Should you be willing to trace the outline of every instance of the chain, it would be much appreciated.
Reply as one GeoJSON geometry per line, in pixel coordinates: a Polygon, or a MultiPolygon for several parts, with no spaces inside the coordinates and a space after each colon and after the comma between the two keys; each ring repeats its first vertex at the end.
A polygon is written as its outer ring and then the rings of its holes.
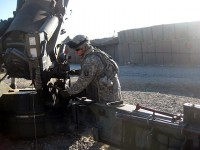
{"type": "MultiPolygon", "coordinates": [[[[32,91],[31,95],[32,93],[33,107],[33,111],[34,115],[33,113],[34,125],[34,130],[35,144],[35,149],[37,150],[38,148],[37,134],[37,130],[36,121],[35,109],[35,105],[34,92],[32,91]]],[[[33,84],[32,86],[32,90],[34,89],[33,84]]]]}

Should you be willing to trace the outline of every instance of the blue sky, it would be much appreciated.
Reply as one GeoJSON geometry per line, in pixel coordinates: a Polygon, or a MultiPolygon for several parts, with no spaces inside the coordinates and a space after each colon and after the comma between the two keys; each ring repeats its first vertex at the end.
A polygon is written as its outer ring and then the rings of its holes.
{"type": "Polygon", "coordinates": [[[16,4],[17,0],[0,0],[0,19],[4,19],[3,20],[8,18],[9,17],[13,17],[13,12],[16,8],[16,4]]]}
{"type": "MultiPolygon", "coordinates": [[[[200,9],[199,0],[122,0],[69,0],[69,4],[67,12],[68,16],[68,19],[66,24],[68,29],[67,34],[72,37],[78,34],[84,34],[92,39],[97,38],[110,37],[117,34],[117,32],[124,30],[149,26],[161,24],[165,24],[181,22],[200,21],[200,9]],[[70,15],[70,10],[72,10],[72,15],[70,15]]],[[[7,19],[8,17],[12,17],[12,13],[16,6],[16,0],[0,0],[0,19],[7,19]]]]}

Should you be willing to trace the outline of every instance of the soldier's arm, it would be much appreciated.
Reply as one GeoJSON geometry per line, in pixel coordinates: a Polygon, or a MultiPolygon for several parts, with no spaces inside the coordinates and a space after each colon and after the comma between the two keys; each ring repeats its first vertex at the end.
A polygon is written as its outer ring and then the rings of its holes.
{"type": "Polygon", "coordinates": [[[99,57],[95,56],[91,56],[93,57],[87,58],[86,59],[82,65],[82,69],[80,75],[78,79],[72,86],[67,89],[66,89],[70,95],[78,94],[79,93],[83,91],[92,81],[96,76],[98,73],[98,72],[102,70],[102,67],[103,65],[99,57]]]}

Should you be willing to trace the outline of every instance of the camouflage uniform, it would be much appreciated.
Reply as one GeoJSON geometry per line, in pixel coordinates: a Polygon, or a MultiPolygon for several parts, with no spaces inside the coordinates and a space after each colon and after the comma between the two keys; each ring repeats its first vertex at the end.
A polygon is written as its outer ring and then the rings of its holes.
{"type": "Polygon", "coordinates": [[[105,66],[106,66],[104,58],[103,58],[99,56],[94,53],[95,49],[92,47],[88,49],[84,55],[81,60],[81,72],[79,77],[77,81],[70,88],[69,86],[66,90],[70,95],[77,94],[84,90],[91,82],[97,87],[98,93],[98,101],[102,103],[110,102],[115,101],[120,101],[121,99],[121,88],[118,77],[118,72],[113,71],[113,67],[107,68],[107,70],[105,70],[105,66]]]}

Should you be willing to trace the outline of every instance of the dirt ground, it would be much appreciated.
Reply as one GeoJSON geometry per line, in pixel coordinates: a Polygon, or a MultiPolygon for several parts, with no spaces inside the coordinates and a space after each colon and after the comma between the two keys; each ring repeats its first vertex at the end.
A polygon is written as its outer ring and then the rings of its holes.
{"type": "MultiPolygon", "coordinates": [[[[139,103],[140,105],[162,111],[176,114],[177,113],[183,113],[183,104],[185,103],[200,104],[200,67],[198,66],[139,66],[129,65],[127,66],[120,66],[120,70],[119,77],[121,83],[122,91],[122,96],[125,103],[134,104],[139,103]]],[[[93,141],[92,137],[87,134],[86,136],[75,133],[71,134],[66,134],[47,137],[35,139],[36,140],[27,141],[15,139],[10,139],[4,136],[0,136],[0,150],[30,150],[34,149],[49,150],[84,149],[97,150],[95,149],[106,150],[112,150],[117,149],[105,144],[93,141]]],[[[24,81],[19,79],[17,82],[18,87],[24,87],[24,81]]],[[[27,83],[27,87],[31,83],[27,83]]],[[[9,80],[6,81],[9,83],[9,80]]]]}

